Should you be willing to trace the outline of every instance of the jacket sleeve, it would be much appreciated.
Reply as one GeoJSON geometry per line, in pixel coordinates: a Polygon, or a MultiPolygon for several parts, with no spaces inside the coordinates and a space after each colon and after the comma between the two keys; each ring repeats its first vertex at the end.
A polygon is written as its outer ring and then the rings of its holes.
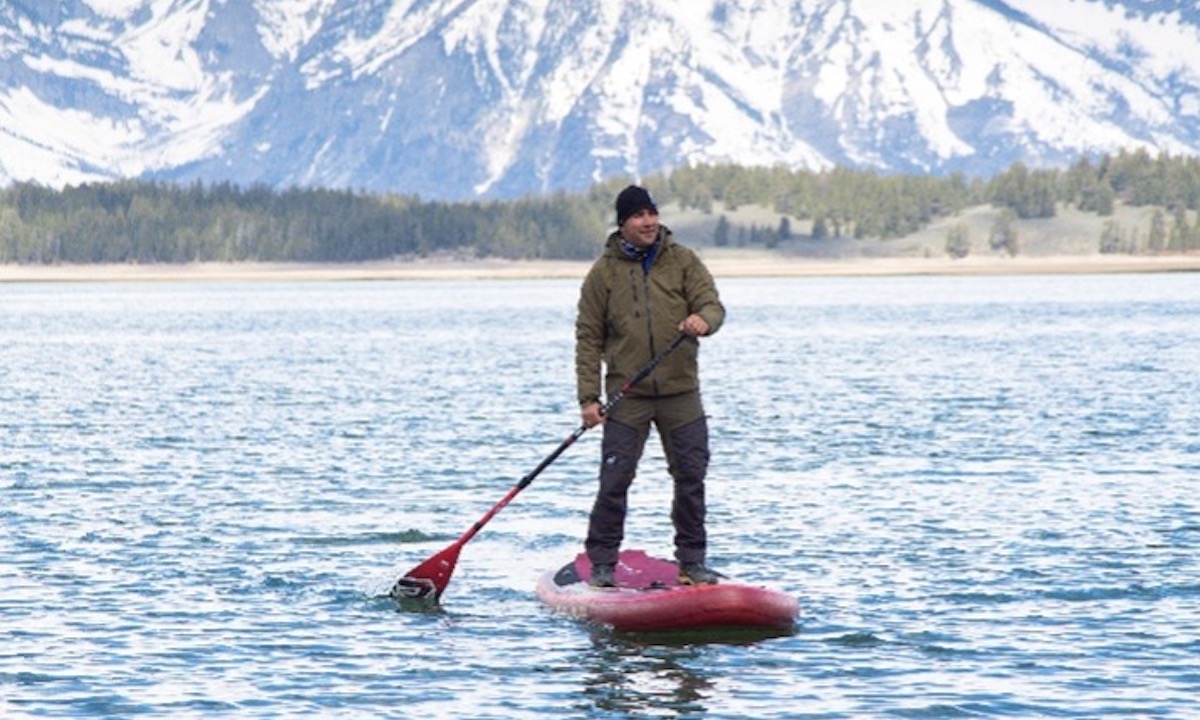
{"type": "Polygon", "coordinates": [[[575,355],[577,382],[577,399],[581,405],[600,399],[602,392],[602,362],[606,337],[607,290],[604,286],[599,262],[589,272],[583,283],[578,304],[575,333],[576,344],[575,355]]]}
{"type": "Polygon", "coordinates": [[[700,315],[709,326],[708,336],[716,333],[725,321],[725,309],[721,301],[712,275],[697,255],[692,254],[685,280],[685,293],[687,297],[690,312],[700,315]]]}

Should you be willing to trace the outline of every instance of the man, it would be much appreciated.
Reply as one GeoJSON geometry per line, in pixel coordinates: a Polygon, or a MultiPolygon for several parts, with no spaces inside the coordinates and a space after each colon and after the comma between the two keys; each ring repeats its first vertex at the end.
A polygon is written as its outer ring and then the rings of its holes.
{"type": "Polygon", "coordinates": [[[652,422],[660,437],[675,487],[671,515],[675,531],[674,544],[682,584],[713,584],[719,577],[706,566],[705,479],[709,458],[707,421],[699,394],[698,338],[717,332],[726,315],[711,274],[694,252],[675,241],[669,228],[659,224],[658,210],[647,189],[632,185],[621,191],[615,202],[617,226],[582,284],[576,323],[576,363],[578,396],[584,426],[604,425],[599,487],[591,513],[585,549],[592,566],[592,586],[615,587],[614,571],[623,537],[628,495],[652,422]],[[608,416],[601,415],[601,372],[603,363],[605,392],[615,394],[636,371],[667,346],[681,332],[690,337],[662,361],[653,374],[634,386],[608,416]]]}

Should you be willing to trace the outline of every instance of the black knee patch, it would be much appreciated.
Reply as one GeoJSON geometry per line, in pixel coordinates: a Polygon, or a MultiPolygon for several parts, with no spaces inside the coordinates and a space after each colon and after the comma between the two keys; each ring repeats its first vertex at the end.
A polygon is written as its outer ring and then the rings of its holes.
{"type": "Polygon", "coordinates": [[[681,476],[703,478],[706,473],[710,457],[708,446],[708,433],[707,418],[703,416],[696,420],[681,426],[671,431],[670,438],[677,474],[681,476]]]}

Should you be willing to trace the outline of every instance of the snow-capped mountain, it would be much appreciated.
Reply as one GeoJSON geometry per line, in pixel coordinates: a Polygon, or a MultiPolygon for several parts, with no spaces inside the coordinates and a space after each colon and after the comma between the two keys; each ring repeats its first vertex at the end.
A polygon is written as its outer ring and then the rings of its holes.
{"type": "Polygon", "coordinates": [[[1035,166],[1066,164],[1084,153],[1137,148],[1188,155],[1200,151],[1200,15],[1191,0],[255,0],[9,0],[0,5],[0,184],[26,179],[52,186],[124,178],[346,188],[419,194],[426,198],[508,197],[560,189],[576,190],[613,175],[641,177],[689,162],[731,162],[815,169],[840,165],[906,172],[989,174],[1019,159],[1035,166]]]}

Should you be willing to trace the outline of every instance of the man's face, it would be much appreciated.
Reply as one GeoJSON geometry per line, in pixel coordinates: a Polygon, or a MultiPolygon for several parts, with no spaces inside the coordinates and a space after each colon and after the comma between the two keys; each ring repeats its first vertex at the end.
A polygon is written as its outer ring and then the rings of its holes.
{"type": "Polygon", "coordinates": [[[637,247],[646,248],[652,245],[657,238],[659,226],[659,219],[657,213],[644,208],[628,218],[621,226],[621,233],[624,238],[637,247]]]}

